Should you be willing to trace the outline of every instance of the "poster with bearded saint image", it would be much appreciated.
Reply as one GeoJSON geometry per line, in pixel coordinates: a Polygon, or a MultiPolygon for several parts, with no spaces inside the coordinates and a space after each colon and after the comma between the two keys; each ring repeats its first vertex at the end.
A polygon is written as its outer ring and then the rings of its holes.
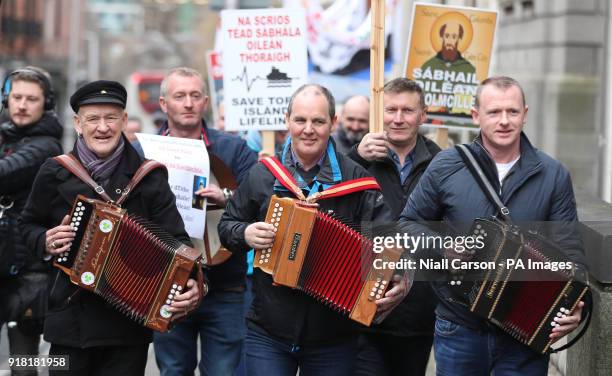
{"type": "Polygon", "coordinates": [[[415,80],[424,90],[429,121],[435,124],[450,126],[471,126],[470,110],[473,105],[477,87],[480,82],[488,77],[498,12],[466,7],[453,7],[420,3],[415,2],[405,68],[406,77],[415,80]]]}

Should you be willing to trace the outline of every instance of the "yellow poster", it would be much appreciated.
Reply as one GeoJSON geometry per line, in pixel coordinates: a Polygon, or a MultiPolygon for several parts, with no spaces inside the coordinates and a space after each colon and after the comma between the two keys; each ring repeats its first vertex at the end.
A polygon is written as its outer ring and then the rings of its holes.
{"type": "Polygon", "coordinates": [[[414,3],[413,18],[406,63],[406,77],[417,81],[424,90],[426,103],[430,120],[437,124],[453,125],[453,121],[436,121],[436,115],[442,115],[448,119],[469,117],[478,84],[488,76],[497,18],[497,12],[464,7],[452,7],[420,3],[414,3]]]}

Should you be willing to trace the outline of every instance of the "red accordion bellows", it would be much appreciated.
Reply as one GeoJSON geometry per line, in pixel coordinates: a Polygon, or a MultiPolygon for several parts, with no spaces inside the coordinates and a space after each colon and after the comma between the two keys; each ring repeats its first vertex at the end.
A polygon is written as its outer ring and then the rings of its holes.
{"type": "Polygon", "coordinates": [[[156,226],[145,221],[128,216],[125,210],[98,200],[89,199],[79,195],[75,201],[71,215],[71,224],[76,230],[76,236],[70,249],[56,259],[54,264],[70,276],[71,281],[81,287],[93,292],[140,324],[161,332],[167,331],[170,324],[172,314],[167,310],[176,295],[183,290],[192,271],[200,265],[200,252],[184,245],[156,226]]]}
{"type": "Polygon", "coordinates": [[[315,298],[348,315],[354,306],[367,278],[367,273],[363,273],[364,267],[371,264],[373,257],[372,242],[353,230],[323,213],[317,211],[311,237],[297,287],[315,298]]]}
{"type": "Polygon", "coordinates": [[[541,353],[549,352],[552,343],[549,336],[556,324],[553,318],[571,314],[588,289],[587,285],[574,277],[574,269],[532,268],[538,263],[565,263],[569,260],[556,246],[538,235],[523,232],[509,226],[482,219],[476,219],[472,231],[474,235],[483,236],[484,248],[474,254],[472,261],[495,262],[496,270],[468,272],[463,278],[466,283],[457,283],[454,289],[462,295],[471,311],[490,321],[522,343],[541,353]]]}
{"type": "Polygon", "coordinates": [[[365,325],[370,325],[376,313],[375,300],[383,296],[388,287],[393,271],[389,269],[374,269],[373,264],[375,257],[392,262],[397,261],[401,255],[400,250],[386,249],[381,255],[375,255],[372,250],[372,241],[326,214],[318,212],[315,205],[306,204],[289,198],[280,198],[272,196],[265,221],[274,225],[276,234],[273,246],[267,249],[256,250],[254,266],[272,275],[275,283],[301,290],[329,307],[350,318],[365,325]]]}

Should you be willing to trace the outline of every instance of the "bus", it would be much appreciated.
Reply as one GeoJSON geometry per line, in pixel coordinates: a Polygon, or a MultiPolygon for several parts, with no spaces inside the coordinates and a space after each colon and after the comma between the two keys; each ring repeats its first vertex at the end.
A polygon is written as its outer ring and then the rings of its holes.
{"type": "Polygon", "coordinates": [[[142,132],[155,134],[158,130],[154,123],[156,119],[165,118],[159,103],[160,91],[160,85],[164,77],[164,73],[160,72],[135,72],[129,75],[126,81],[126,89],[128,94],[128,98],[126,107],[129,117],[139,118],[143,127],[142,132]]]}

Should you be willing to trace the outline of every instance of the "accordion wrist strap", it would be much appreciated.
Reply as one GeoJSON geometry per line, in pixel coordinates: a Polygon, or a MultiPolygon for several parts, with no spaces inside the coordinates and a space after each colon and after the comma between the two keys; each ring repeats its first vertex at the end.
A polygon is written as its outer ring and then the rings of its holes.
{"type": "Polygon", "coordinates": [[[105,191],[102,186],[93,180],[85,168],[75,156],[71,154],[65,154],[52,158],[55,160],[85,183],[91,187],[106,201],[120,206],[125,200],[132,189],[151,171],[156,168],[166,168],[161,163],[150,160],[145,160],[138,169],[128,184],[123,190],[120,198],[115,202],[105,191]]]}
{"type": "Polygon", "coordinates": [[[306,198],[293,177],[277,158],[273,157],[262,158],[262,162],[281,184],[291,191],[298,199],[311,203],[318,201],[316,200],[342,196],[361,191],[370,190],[381,190],[380,186],[374,178],[370,177],[366,177],[343,182],[332,186],[321,192],[317,192],[306,198]]]}

